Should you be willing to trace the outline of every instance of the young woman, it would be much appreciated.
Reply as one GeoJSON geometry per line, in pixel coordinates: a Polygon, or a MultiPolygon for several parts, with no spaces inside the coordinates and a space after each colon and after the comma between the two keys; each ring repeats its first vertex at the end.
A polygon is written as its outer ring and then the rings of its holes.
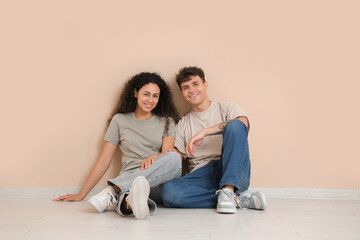
{"type": "Polygon", "coordinates": [[[132,77],[126,84],[120,98],[120,103],[117,113],[113,115],[104,138],[105,142],[102,152],[79,194],[70,194],[58,197],[53,201],[80,201],[84,198],[103,176],[109,167],[117,146],[122,150],[122,169],[118,177],[108,180],[108,187],[88,200],[100,213],[110,206],[116,206],[116,211],[123,216],[134,216],[138,219],[143,219],[156,211],[156,203],[148,198],[150,193],[159,199],[162,184],[181,176],[181,160],[178,153],[167,151],[174,147],[175,125],[179,119],[179,115],[174,105],[172,95],[168,86],[160,76],[154,73],[143,72],[132,77]]]}

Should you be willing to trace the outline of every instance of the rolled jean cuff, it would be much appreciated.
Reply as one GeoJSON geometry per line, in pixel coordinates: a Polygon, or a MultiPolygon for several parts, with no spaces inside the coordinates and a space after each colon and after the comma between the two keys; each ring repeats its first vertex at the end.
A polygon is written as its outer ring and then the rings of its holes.
{"type": "MultiPolygon", "coordinates": [[[[124,217],[134,217],[134,215],[133,213],[129,214],[126,214],[122,212],[121,207],[123,201],[125,201],[125,196],[128,194],[121,193],[118,198],[118,202],[116,208],[116,212],[120,215],[124,217]]],[[[150,211],[150,215],[154,215],[157,210],[157,205],[154,201],[149,198],[148,199],[148,204],[150,211]]]]}

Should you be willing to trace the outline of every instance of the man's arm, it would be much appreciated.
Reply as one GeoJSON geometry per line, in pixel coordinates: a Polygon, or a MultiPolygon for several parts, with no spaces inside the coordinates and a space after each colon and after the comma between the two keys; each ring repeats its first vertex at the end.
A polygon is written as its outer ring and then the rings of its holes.
{"type": "MultiPolygon", "coordinates": [[[[230,120],[227,121],[219,124],[218,124],[206,129],[204,129],[207,133],[207,135],[205,136],[221,134],[224,130],[226,125],[230,120]]],[[[243,116],[239,116],[241,117],[234,118],[242,121],[249,129],[249,123],[247,117],[243,116]]]]}
{"type": "MultiPolygon", "coordinates": [[[[224,131],[226,124],[231,120],[224,122],[213,126],[209,128],[205,128],[192,137],[189,141],[186,147],[186,154],[188,157],[193,156],[193,155],[196,150],[201,144],[206,136],[221,134],[224,131]]],[[[241,117],[234,118],[242,121],[249,129],[249,123],[248,118],[244,116],[239,116],[241,117]]]]}

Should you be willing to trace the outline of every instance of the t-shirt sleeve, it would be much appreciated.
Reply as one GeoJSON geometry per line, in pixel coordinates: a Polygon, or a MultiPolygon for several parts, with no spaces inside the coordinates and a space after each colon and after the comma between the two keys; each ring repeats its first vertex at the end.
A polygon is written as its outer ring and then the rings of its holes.
{"type": "Polygon", "coordinates": [[[186,148],[184,136],[184,129],[182,129],[181,124],[181,122],[179,122],[176,126],[176,131],[175,146],[184,156],[186,152],[185,148],[186,148]]]}
{"type": "Polygon", "coordinates": [[[246,113],[245,113],[241,107],[234,103],[230,102],[222,102],[220,103],[221,105],[222,111],[226,118],[226,121],[234,119],[241,116],[247,117],[246,113]]]}
{"type": "Polygon", "coordinates": [[[120,142],[120,133],[119,122],[117,116],[115,115],[112,119],[108,128],[105,135],[104,140],[109,142],[117,146],[120,142]]]}
{"type": "Polygon", "coordinates": [[[175,133],[176,129],[175,131],[175,123],[173,119],[171,118],[168,119],[170,120],[167,132],[165,128],[164,132],[163,137],[168,136],[174,137],[174,139],[176,135],[175,133]]]}

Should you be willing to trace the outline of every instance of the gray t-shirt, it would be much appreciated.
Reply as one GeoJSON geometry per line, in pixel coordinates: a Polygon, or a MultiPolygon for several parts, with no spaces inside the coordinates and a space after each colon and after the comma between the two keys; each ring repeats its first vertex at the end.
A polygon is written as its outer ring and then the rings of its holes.
{"type": "MultiPolygon", "coordinates": [[[[192,137],[204,128],[208,128],[218,124],[235,118],[241,116],[247,117],[246,114],[238,105],[231,102],[218,102],[212,101],[210,107],[204,111],[200,112],[195,112],[191,111],[180,120],[176,127],[176,132],[175,147],[185,156],[186,151],[185,149],[187,144],[192,137]]],[[[189,162],[189,170],[193,171],[205,165],[212,160],[220,160],[222,147],[222,143],[223,139],[221,134],[215,135],[205,137],[202,143],[195,152],[193,157],[187,159],[189,162]]]]}
{"type": "Polygon", "coordinates": [[[122,171],[138,167],[140,167],[143,160],[151,155],[160,153],[161,151],[163,137],[167,136],[171,136],[175,138],[175,124],[173,120],[170,121],[167,133],[165,127],[166,123],[166,119],[162,117],[154,116],[146,120],[140,120],[136,118],[133,112],[132,113],[122,114],[116,114],[112,119],[105,135],[104,140],[119,146],[122,152],[122,171]]]}

